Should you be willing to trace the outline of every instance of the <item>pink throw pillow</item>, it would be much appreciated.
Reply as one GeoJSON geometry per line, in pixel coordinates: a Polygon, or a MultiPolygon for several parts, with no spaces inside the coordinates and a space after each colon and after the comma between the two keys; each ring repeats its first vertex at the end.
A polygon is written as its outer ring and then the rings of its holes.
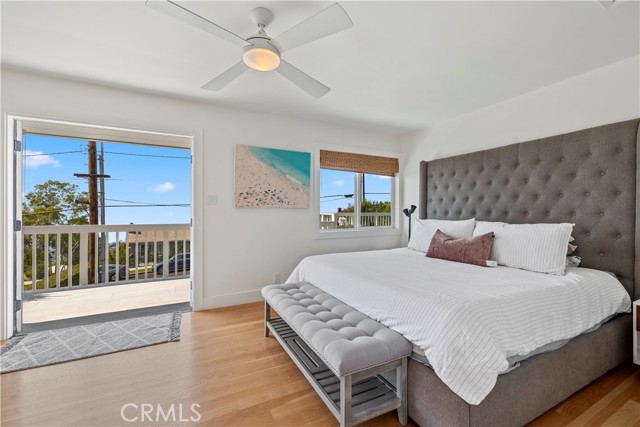
{"type": "Polygon", "coordinates": [[[466,238],[456,239],[438,230],[437,230],[432,239],[428,250],[426,254],[427,257],[436,258],[457,262],[465,263],[482,266],[487,266],[486,262],[490,253],[495,233],[491,232],[482,235],[466,238]]]}

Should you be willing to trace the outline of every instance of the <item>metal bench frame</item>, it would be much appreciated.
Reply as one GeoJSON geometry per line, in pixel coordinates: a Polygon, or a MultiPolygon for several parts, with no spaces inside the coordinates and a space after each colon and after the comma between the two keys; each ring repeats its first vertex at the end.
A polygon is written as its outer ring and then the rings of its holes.
{"type": "Polygon", "coordinates": [[[407,357],[346,375],[341,376],[326,365],[310,346],[291,327],[282,317],[271,319],[272,307],[265,301],[265,313],[264,336],[268,337],[271,332],[339,422],[341,427],[347,427],[369,420],[397,408],[400,423],[405,426],[408,422],[407,407],[407,357]],[[392,384],[380,374],[396,369],[396,385],[392,384]]]}

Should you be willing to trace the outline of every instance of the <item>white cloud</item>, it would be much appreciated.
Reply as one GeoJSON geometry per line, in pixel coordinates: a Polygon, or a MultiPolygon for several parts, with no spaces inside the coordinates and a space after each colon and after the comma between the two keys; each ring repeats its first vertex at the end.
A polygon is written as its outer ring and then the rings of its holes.
{"type": "Polygon", "coordinates": [[[61,165],[52,155],[44,154],[40,151],[25,150],[24,155],[24,164],[25,168],[37,168],[43,166],[50,165],[54,167],[61,167],[61,165]]]}
{"type": "Polygon", "coordinates": [[[339,180],[333,181],[333,185],[337,187],[341,187],[344,186],[345,182],[345,181],[341,179],[342,180],[339,180]]]}
{"type": "Polygon", "coordinates": [[[170,191],[175,189],[175,185],[173,183],[169,182],[164,182],[166,183],[159,184],[152,188],[151,187],[151,191],[158,193],[162,193],[170,191]]]}
{"type": "Polygon", "coordinates": [[[389,176],[385,176],[382,175],[378,176],[379,179],[384,180],[389,180],[390,178],[389,176]]]}

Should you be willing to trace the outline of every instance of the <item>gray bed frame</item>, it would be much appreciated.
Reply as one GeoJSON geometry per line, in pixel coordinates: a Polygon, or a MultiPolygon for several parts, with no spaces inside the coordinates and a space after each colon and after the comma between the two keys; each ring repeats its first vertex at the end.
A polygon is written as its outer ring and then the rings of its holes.
{"type": "MultiPolygon", "coordinates": [[[[421,163],[419,213],[420,218],[460,220],[474,217],[479,220],[515,223],[562,222],[575,223],[574,234],[583,266],[616,273],[633,300],[640,296],[640,216],[639,123],[637,119],[527,142],[421,163]]],[[[409,416],[421,426],[516,426],[526,424],[630,357],[632,336],[631,314],[614,317],[596,331],[577,337],[558,350],[528,358],[516,369],[499,377],[495,389],[478,405],[470,405],[454,393],[434,374],[433,370],[414,360],[410,360],[408,378],[409,416]]]]}

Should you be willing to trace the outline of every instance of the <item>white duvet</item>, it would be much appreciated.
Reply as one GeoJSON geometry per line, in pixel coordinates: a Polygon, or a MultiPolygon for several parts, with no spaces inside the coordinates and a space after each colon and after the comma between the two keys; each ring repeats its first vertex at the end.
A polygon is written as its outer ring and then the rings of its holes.
{"type": "Polygon", "coordinates": [[[573,338],[616,313],[630,312],[630,297],[619,281],[605,272],[583,268],[569,268],[563,277],[503,267],[489,268],[428,258],[423,253],[407,249],[321,255],[304,258],[296,268],[286,282],[307,281],[361,312],[400,333],[422,349],[438,377],[469,404],[479,404],[493,388],[499,374],[509,369],[508,357],[525,355],[542,346],[560,340],[573,338]]]}

